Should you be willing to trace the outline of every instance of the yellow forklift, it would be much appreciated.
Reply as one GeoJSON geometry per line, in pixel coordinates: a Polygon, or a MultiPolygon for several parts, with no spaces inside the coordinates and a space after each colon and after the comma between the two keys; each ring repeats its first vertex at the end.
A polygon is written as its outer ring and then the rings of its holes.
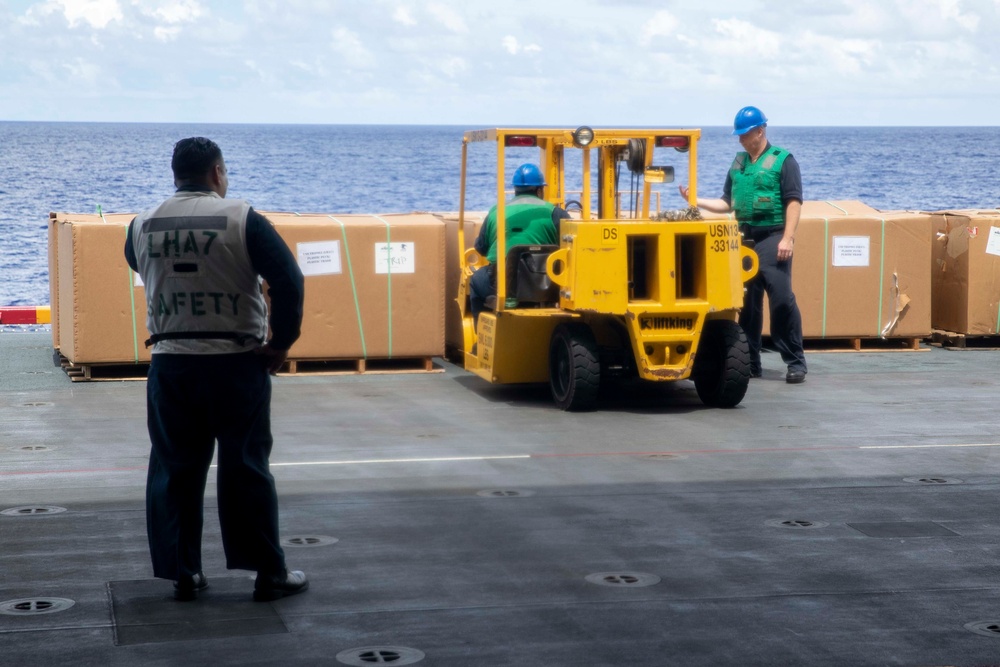
{"type": "Polygon", "coordinates": [[[466,196],[470,148],[485,145],[496,152],[497,301],[474,322],[469,303],[471,275],[488,262],[472,247],[460,254],[462,277],[457,298],[463,319],[464,368],[493,384],[549,383],[555,404],[566,411],[594,409],[602,379],[625,375],[661,383],[691,379],[702,402],[709,406],[734,407],[744,398],[750,378],[749,349],[736,317],[743,301],[744,283],[756,274],[758,266],[755,252],[742,244],[737,222],[726,218],[702,219],[696,205],[698,129],[490,129],[465,132],[463,139],[458,233],[459,248],[466,248],[466,196]],[[572,218],[561,220],[558,246],[507,246],[505,218],[506,153],[516,148],[528,148],[545,178],[544,199],[569,211],[572,218]],[[675,167],[655,162],[663,153],[686,155],[689,186],[687,210],[651,212],[652,184],[673,182],[675,167]],[[566,200],[567,154],[576,149],[581,180],[578,199],[566,200]],[[618,181],[626,169],[631,176],[631,204],[625,211],[618,181]]]}

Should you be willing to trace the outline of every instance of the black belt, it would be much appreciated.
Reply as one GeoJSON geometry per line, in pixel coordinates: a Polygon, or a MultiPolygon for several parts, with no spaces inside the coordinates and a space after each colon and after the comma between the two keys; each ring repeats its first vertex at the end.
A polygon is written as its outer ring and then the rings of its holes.
{"type": "Polygon", "coordinates": [[[750,240],[758,242],[774,234],[783,233],[785,225],[770,225],[766,226],[760,225],[752,225],[744,223],[740,225],[741,233],[745,240],[750,240]]]}
{"type": "Polygon", "coordinates": [[[233,340],[241,346],[245,346],[249,341],[253,341],[259,344],[264,344],[264,339],[252,335],[230,332],[204,331],[206,332],[173,332],[153,334],[144,342],[147,348],[158,342],[166,340],[184,340],[217,339],[233,340]]]}

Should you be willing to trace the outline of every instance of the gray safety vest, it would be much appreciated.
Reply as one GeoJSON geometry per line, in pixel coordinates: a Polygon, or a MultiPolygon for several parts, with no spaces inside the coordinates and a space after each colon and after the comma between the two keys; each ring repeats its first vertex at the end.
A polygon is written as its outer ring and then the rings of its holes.
{"type": "Polygon", "coordinates": [[[222,198],[213,192],[179,192],[155,209],[141,213],[133,223],[132,239],[140,275],[145,285],[147,304],[147,326],[154,344],[153,353],[190,354],[214,354],[244,352],[265,341],[267,330],[267,307],[261,291],[261,281],[251,264],[246,245],[246,221],[250,205],[243,200],[222,198]]]}

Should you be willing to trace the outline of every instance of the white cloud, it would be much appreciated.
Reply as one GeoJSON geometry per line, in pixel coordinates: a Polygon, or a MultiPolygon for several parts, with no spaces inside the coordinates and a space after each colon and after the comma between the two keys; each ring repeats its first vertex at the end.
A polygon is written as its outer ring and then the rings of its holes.
{"type": "Polygon", "coordinates": [[[427,11],[442,25],[451,32],[462,34],[470,32],[463,18],[455,10],[443,3],[433,2],[427,5],[427,11]]]}
{"type": "Polygon", "coordinates": [[[467,70],[467,64],[464,59],[457,57],[449,57],[442,61],[439,66],[440,70],[447,76],[451,78],[455,78],[467,70]]]}
{"type": "Polygon", "coordinates": [[[181,24],[192,23],[201,19],[208,15],[208,10],[197,0],[172,0],[150,7],[148,0],[132,0],[132,6],[138,8],[142,15],[149,17],[160,24],[153,28],[153,34],[156,40],[166,43],[175,41],[180,37],[182,30],[181,24]]]}
{"type": "Polygon", "coordinates": [[[161,42],[169,42],[177,39],[181,32],[181,28],[176,26],[167,27],[161,26],[157,26],[154,30],[154,37],[161,42]]]}
{"type": "Polygon", "coordinates": [[[741,55],[745,57],[757,57],[767,60],[773,59],[781,55],[782,50],[781,46],[782,38],[778,33],[766,29],[760,28],[749,22],[734,18],[722,20],[714,19],[712,22],[717,32],[725,41],[718,46],[731,55],[741,55]]]}
{"type": "Polygon", "coordinates": [[[375,63],[374,55],[368,50],[358,34],[342,26],[333,29],[333,40],[330,45],[332,49],[344,57],[348,64],[354,67],[364,69],[372,67],[375,63]]]}
{"type": "Polygon", "coordinates": [[[882,35],[892,32],[905,32],[899,30],[900,14],[890,3],[875,3],[870,0],[844,0],[839,6],[834,4],[829,6],[831,13],[814,20],[814,29],[830,36],[851,36],[882,35]]]}
{"type": "Polygon", "coordinates": [[[517,55],[520,53],[526,53],[530,54],[539,52],[542,50],[541,46],[533,43],[531,44],[522,45],[516,37],[512,35],[507,35],[502,40],[502,45],[505,50],[512,55],[517,55]]]}
{"type": "Polygon", "coordinates": [[[45,5],[62,11],[71,28],[84,21],[94,28],[101,29],[106,28],[112,21],[121,22],[124,17],[120,6],[117,0],[52,0],[45,5]]]}
{"type": "Polygon", "coordinates": [[[396,22],[406,26],[413,26],[417,25],[417,22],[413,16],[409,8],[401,5],[396,7],[392,19],[396,22]]]}
{"type": "Polygon", "coordinates": [[[723,0],[689,3],[648,0],[553,0],[503,5],[457,0],[0,0],[0,120],[117,120],[150,121],[285,122],[512,123],[575,123],[578,109],[586,109],[587,122],[612,125],[661,123],[663,99],[685,99],[671,110],[671,123],[728,125],[733,111],[751,98],[769,109],[781,109],[784,124],[911,123],[914,117],[931,124],[997,124],[991,113],[1000,101],[1000,43],[989,28],[1000,24],[1000,0],[804,0],[764,5],[763,0],[723,0]],[[71,106],[38,105],[54,91],[81,101],[71,106]],[[267,82],[268,100],[259,100],[261,81],[267,82]],[[560,91],[551,99],[536,94],[539,89],[560,91]],[[102,96],[88,95],[96,87],[87,81],[100,81],[102,96]],[[594,89],[613,90],[616,94],[593,96],[594,89]],[[174,99],[170,105],[154,104],[153,99],[174,99]],[[565,85],[586,78],[588,87],[565,85]],[[117,85],[113,104],[106,92],[117,85]]]}
{"type": "Polygon", "coordinates": [[[857,39],[842,39],[806,32],[797,41],[795,52],[811,54],[815,61],[807,63],[815,67],[816,59],[830,67],[840,75],[856,75],[861,73],[872,66],[876,61],[879,44],[873,40],[857,39]]]}
{"type": "Polygon", "coordinates": [[[649,46],[652,41],[657,38],[672,38],[680,24],[679,20],[667,10],[661,10],[656,12],[650,20],[644,24],[641,32],[640,43],[644,46],[649,46]]]}
{"type": "MultiPolygon", "coordinates": [[[[170,24],[193,22],[206,15],[207,11],[197,0],[173,0],[173,1],[161,4],[154,9],[143,11],[165,23],[170,24]]],[[[133,0],[133,4],[141,8],[145,4],[140,0],[133,0]]]]}
{"type": "Polygon", "coordinates": [[[975,32],[978,28],[980,16],[973,12],[962,12],[963,0],[897,0],[901,13],[910,21],[924,30],[940,32],[945,25],[952,23],[967,32],[975,32]]]}
{"type": "Polygon", "coordinates": [[[93,84],[102,80],[102,71],[100,66],[90,62],[85,61],[81,58],[77,58],[64,64],[63,67],[68,70],[72,77],[79,83],[93,84]]]}

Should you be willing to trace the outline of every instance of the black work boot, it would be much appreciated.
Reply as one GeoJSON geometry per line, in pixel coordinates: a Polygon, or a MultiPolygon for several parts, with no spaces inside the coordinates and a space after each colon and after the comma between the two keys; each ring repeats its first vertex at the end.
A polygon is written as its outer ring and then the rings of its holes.
{"type": "Polygon", "coordinates": [[[174,584],[174,599],[181,601],[194,601],[197,597],[198,593],[208,588],[208,583],[203,573],[200,572],[194,575],[186,575],[182,576],[174,584]]]}
{"type": "Polygon", "coordinates": [[[308,589],[309,584],[305,574],[301,571],[290,571],[286,569],[277,574],[269,575],[258,571],[253,596],[254,601],[271,601],[303,592],[308,589]]]}

